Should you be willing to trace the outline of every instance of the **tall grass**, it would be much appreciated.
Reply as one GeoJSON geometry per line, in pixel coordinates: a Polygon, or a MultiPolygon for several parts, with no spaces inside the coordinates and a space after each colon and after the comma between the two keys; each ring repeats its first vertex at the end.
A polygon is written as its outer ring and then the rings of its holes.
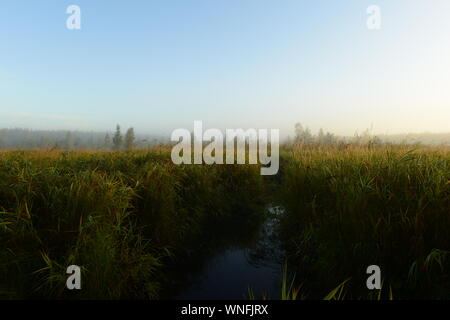
{"type": "Polygon", "coordinates": [[[16,152],[0,153],[0,298],[83,298],[87,299],[158,298],[166,277],[166,264],[180,263],[172,258],[193,248],[198,249],[209,244],[202,241],[211,227],[226,219],[252,220],[256,214],[252,209],[261,204],[262,188],[258,168],[253,166],[176,166],[171,163],[168,150],[125,152],[16,152]],[[74,292],[65,289],[66,269],[71,264],[82,266],[82,290],[74,292]]]}
{"type": "Polygon", "coordinates": [[[228,222],[250,225],[262,217],[260,208],[277,194],[286,211],[282,216],[279,235],[286,250],[291,271],[297,274],[296,281],[288,284],[285,277],[284,298],[393,298],[450,298],[450,150],[428,148],[413,150],[397,146],[360,146],[333,145],[285,148],[281,154],[279,175],[261,178],[259,167],[254,165],[173,165],[170,159],[170,148],[162,146],[148,151],[116,152],[9,151],[0,153],[0,299],[45,298],[86,299],[159,298],[171,284],[171,269],[210,249],[212,240],[237,231],[226,227],[228,222]],[[368,293],[366,286],[366,267],[375,263],[382,268],[383,292],[368,293]],[[82,291],[65,290],[66,267],[73,264],[82,267],[82,291]],[[301,296],[296,282],[302,283],[301,296]]]}
{"type": "Polygon", "coordinates": [[[290,255],[290,264],[298,265],[298,273],[304,276],[313,296],[318,297],[340,279],[352,277],[349,289],[352,298],[366,297],[368,291],[365,284],[367,266],[375,264],[380,266],[385,284],[392,287],[398,298],[450,298],[450,232],[450,152],[446,149],[411,150],[399,147],[377,148],[302,148],[286,151],[283,157],[288,158],[281,187],[282,198],[287,210],[283,218],[281,235],[290,255]]]}

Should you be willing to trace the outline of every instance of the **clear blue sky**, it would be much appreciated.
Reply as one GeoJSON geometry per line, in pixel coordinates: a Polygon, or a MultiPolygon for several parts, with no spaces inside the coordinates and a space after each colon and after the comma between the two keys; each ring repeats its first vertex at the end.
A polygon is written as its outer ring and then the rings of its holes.
{"type": "Polygon", "coordinates": [[[343,0],[339,1],[321,0],[174,0],[122,1],[88,0],[58,1],[54,0],[32,1],[14,0],[0,3],[0,127],[20,127],[55,129],[112,130],[117,122],[125,127],[134,126],[138,132],[167,133],[178,127],[192,128],[194,120],[203,120],[206,127],[231,128],[279,128],[285,135],[291,133],[296,121],[317,130],[321,127],[340,134],[351,134],[373,126],[375,133],[396,132],[450,131],[450,1],[444,0],[343,0]],[[379,5],[382,16],[381,30],[371,31],[366,28],[367,7],[372,4],[379,5]],[[73,3],[81,8],[81,30],[67,30],[66,25],[66,8],[73,3]]]}

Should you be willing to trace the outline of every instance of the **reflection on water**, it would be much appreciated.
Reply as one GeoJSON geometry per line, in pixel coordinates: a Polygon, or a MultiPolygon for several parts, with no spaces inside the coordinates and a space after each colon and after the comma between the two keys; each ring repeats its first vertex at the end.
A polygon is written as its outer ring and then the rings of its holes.
{"type": "Polygon", "coordinates": [[[176,299],[244,299],[248,297],[248,291],[250,287],[256,299],[264,296],[273,299],[279,299],[281,292],[281,270],[283,255],[274,233],[278,215],[283,213],[282,208],[271,206],[268,210],[267,218],[261,226],[257,238],[251,243],[246,242],[244,246],[237,247],[234,243],[223,251],[207,259],[200,271],[190,277],[188,285],[175,296],[176,299]]]}

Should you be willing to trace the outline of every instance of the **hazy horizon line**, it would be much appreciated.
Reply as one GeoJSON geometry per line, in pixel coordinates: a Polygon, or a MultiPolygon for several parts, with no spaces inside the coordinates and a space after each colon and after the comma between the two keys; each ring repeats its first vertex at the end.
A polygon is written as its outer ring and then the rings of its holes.
{"type": "MultiPolygon", "coordinates": [[[[318,130],[311,130],[308,126],[304,126],[305,129],[309,129],[312,134],[317,133],[322,129],[326,133],[328,132],[339,137],[352,137],[356,135],[368,134],[374,136],[385,136],[408,135],[450,135],[450,131],[419,131],[397,132],[374,132],[369,128],[362,130],[357,130],[352,134],[339,134],[325,128],[321,128],[318,130]]],[[[0,131],[5,130],[19,130],[39,132],[70,132],[89,133],[106,134],[115,132],[115,126],[111,129],[104,129],[100,130],[96,129],[81,129],[50,128],[46,129],[29,127],[0,127],[0,131]]],[[[122,131],[129,128],[134,128],[137,135],[145,135],[164,136],[169,134],[173,130],[168,128],[168,132],[152,132],[140,130],[136,130],[136,127],[132,126],[123,126],[119,124],[122,131]]],[[[236,126],[238,127],[226,127],[230,129],[253,129],[251,128],[242,127],[236,126]]],[[[294,124],[291,130],[292,135],[295,135],[294,124]]],[[[291,134],[287,134],[286,137],[289,137],[291,134]]]]}

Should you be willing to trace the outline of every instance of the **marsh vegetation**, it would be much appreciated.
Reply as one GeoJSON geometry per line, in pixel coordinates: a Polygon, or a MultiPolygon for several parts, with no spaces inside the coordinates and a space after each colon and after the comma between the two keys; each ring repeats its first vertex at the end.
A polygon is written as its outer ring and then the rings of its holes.
{"type": "Polygon", "coordinates": [[[174,298],[192,277],[198,276],[207,260],[232,248],[245,248],[257,238],[267,216],[267,205],[274,203],[283,207],[284,211],[273,228],[291,279],[295,276],[290,293],[286,293],[286,279],[278,285],[284,297],[321,299],[334,288],[339,288],[339,298],[357,299],[450,298],[450,150],[445,148],[375,145],[293,145],[282,147],[278,176],[261,177],[258,165],[174,165],[170,159],[170,148],[164,147],[132,151],[6,151],[0,153],[0,298],[5,299],[42,298],[85,299],[143,299],[174,298]],[[371,293],[365,286],[367,265],[378,264],[382,269],[383,285],[381,292],[371,293]],[[83,271],[82,290],[69,291],[65,287],[67,265],[78,264],[83,271]]]}

